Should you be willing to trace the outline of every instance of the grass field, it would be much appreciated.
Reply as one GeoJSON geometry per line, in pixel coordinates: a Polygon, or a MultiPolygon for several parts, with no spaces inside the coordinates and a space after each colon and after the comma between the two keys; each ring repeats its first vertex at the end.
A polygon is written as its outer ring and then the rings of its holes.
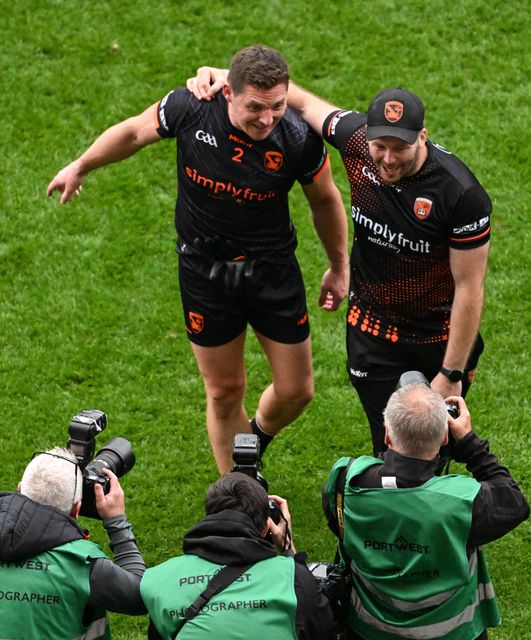
{"type": "MultiPolygon", "coordinates": [[[[283,51],[296,81],[340,106],[365,110],[373,95],[386,86],[406,86],[425,98],[429,136],[468,163],[494,200],[493,233],[482,331],[487,345],[469,402],[475,426],[529,494],[529,225],[529,32],[531,27],[527,1],[465,0],[279,1],[246,3],[229,0],[130,3],[123,0],[21,0],[16,3],[0,0],[1,143],[2,153],[0,256],[0,393],[2,398],[0,487],[13,490],[32,451],[66,442],[68,419],[82,408],[101,408],[109,414],[109,427],[100,444],[119,434],[133,441],[138,463],[122,483],[127,495],[127,511],[149,566],[180,552],[183,533],[201,517],[204,489],[217,477],[205,430],[203,390],[183,327],[176,275],[173,220],[175,191],[174,144],[157,144],[129,160],[88,176],[82,197],[64,208],[45,196],[46,186],[55,173],[83,150],[104,128],[147,107],[186,79],[202,63],[225,67],[236,49],[259,41],[283,51]]],[[[303,416],[277,439],[268,452],[264,472],[273,490],[289,499],[297,542],[314,559],[331,559],[334,543],[320,512],[320,488],[331,465],[339,456],[369,452],[370,439],[364,415],[346,376],[344,364],[344,310],[329,316],[317,309],[317,291],[325,260],[299,188],[292,193],[292,214],[299,231],[299,257],[307,284],[313,335],[316,397],[303,416]]],[[[487,555],[504,622],[490,637],[511,640],[529,637],[531,598],[529,592],[529,523],[489,546],[487,555]]],[[[249,412],[268,381],[268,370],[254,337],[248,336],[249,412]]],[[[112,616],[116,639],[142,638],[147,619],[112,616]]],[[[347,181],[338,155],[332,151],[336,180],[348,205],[347,181]]],[[[88,521],[94,539],[106,545],[99,523],[88,521]]]]}

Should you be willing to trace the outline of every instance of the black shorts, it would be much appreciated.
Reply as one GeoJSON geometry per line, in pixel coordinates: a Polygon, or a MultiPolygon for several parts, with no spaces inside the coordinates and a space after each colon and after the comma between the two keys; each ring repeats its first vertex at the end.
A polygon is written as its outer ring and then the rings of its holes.
{"type": "MultiPolygon", "coordinates": [[[[347,370],[352,384],[357,391],[370,425],[373,445],[373,452],[377,453],[385,449],[384,436],[383,411],[390,396],[394,391],[402,373],[412,370],[421,371],[430,382],[437,375],[442,364],[447,345],[447,341],[427,344],[415,344],[393,343],[379,339],[353,328],[347,323],[347,370]]],[[[484,348],[483,340],[479,334],[466,366],[462,386],[462,397],[465,397],[474,377],[479,358],[484,348]]]]}
{"type": "Polygon", "coordinates": [[[213,259],[196,255],[179,255],[179,277],[185,324],[189,339],[196,344],[203,346],[218,346],[230,342],[242,333],[248,324],[264,336],[279,343],[292,344],[303,342],[309,335],[310,331],[303,278],[295,256],[288,262],[271,263],[259,260],[254,261],[252,274],[242,278],[237,288],[225,288],[222,268],[218,277],[212,281],[209,277],[213,264],[213,259]]]}

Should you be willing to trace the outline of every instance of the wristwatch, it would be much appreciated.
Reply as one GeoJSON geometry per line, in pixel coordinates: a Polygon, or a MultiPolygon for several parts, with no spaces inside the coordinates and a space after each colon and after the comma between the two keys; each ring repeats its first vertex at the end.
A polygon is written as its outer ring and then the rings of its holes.
{"type": "Polygon", "coordinates": [[[452,382],[455,383],[463,380],[463,371],[456,369],[448,369],[441,365],[440,372],[452,382]]]}

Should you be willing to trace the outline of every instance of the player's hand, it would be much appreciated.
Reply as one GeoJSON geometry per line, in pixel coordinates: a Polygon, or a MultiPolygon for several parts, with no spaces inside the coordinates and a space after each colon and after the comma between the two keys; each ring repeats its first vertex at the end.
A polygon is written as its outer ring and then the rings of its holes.
{"type": "Polygon", "coordinates": [[[216,95],[227,81],[228,70],[205,66],[197,68],[196,76],[187,79],[186,84],[187,89],[199,100],[203,100],[210,101],[214,95],[216,95]]]}
{"type": "Polygon", "coordinates": [[[279,508],[284,518],[280,520],[279,524],[275,524],[271,518],[268,518],[267,524],[273,541],[275,545],[280,552],[291,550],[295,553],[295,549],[292,538],[291,519],[287,501],[282,497],[275,495],[269,495],[269,499],[274,501],[279,508]],[[286,535],[286,527],[288,530],[288,535],[286,535]]]}
{"type": "Polygon", "coordinates": [[[458,418],[453,418],[448,415],[448,426],[456,442],[460,440],[472,430],[471,421],[471,417],[465,402],[463,398],[459,396],[449,396],[445,398],[445,402],[455,404],[458,406],[459,414],[458,418]]]}
{"type": "Polygon", "coordinates": [[[103,469],[103,473],[110,479],[109,493],[105,494],[103,488],[100,484],[95,484],[94,488],[96,509],[102,519],[125,514],[125,496],[117,477],[113,472],[108,469],[103,469]]]}
{"type": "Polygon", "coordinates": [[[431,388],[438,392],[443,398],[450,396],[460,396],[462,392],[462,384],[460,381],[455,383],[451,382],[446,376],[439,372],[433,379],[430,384],[431,388]]]}
{"type": "Polygon", "coordinates": [[[346,297],[348,292],[349,272],[349,263],[336,267],[330,267],[323,276],[321,283],[319,302],[320,307],[326,311],[334,311],[338,309],[341,303],[346,297]]]}
{"type": "Polygon", "coordinates": [[[82,190],[82,184],[86,174],[81,173],[78,161],[76,160],[68,165],[59,172],[49,184],[47,190],[47,195],[50,196],[57,190],[61,193],[60,203],[64,204],[68,202],[75,196],[79,196],[82,190]]]}

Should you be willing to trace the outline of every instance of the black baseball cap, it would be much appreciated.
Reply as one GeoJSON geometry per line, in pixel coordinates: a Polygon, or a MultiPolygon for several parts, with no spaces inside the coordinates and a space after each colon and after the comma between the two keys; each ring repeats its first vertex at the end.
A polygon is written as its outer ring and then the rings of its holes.
{"type": "Polygon", "coordinates": [[[380,92],[372,101],[367,112],[367,127],[366,136],[367,140],[388,136],[399,138],[412,145],[416,141],[419,131],[424,127],[424,105],[418,96],[411,92],[400,88],[391,88],[380,92]]]}

